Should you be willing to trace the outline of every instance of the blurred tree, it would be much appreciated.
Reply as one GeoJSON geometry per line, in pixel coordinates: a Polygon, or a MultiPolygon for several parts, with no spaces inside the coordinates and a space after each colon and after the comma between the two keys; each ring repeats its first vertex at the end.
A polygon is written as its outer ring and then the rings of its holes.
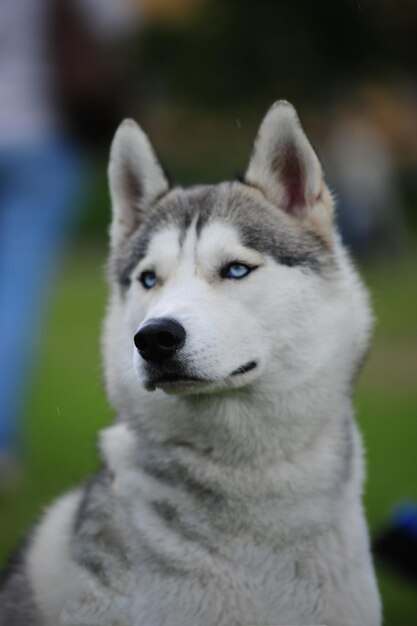
{"type": "Polygon", "coordinates": [[[400,6],[387,0],[377,2],[370,0],[322,0],[313,3],[306,0],[284,0],[280,2],[243,0],[211,0],[199,5],[199,12],[193,11],[193,19],[180,21],[160,21],[150,25],[142,37],[140,72],[151,97],[168,96],[186,103],[213,108],[267,101],[283,95],[290,99],[313,102],[324,100],[338,89],[346,88],[351,81],[368,76],[386,75],[400,67],[403,73],[416,67],[417,2],[406,0],[400,6]]]}

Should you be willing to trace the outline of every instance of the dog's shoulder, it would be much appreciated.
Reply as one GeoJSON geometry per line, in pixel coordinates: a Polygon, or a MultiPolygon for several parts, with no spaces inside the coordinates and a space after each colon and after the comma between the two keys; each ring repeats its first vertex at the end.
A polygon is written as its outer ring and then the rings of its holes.
{"type": "Polygon", "coordinates": [[[16,573],[9,576],[8,591],[6,586],[8,609],[14,620],[3,622],[8,625],[12,623],[20,625],[17,616],[26,611],[22,624],[34,625],[56,623],[67,593],[77,582],[78,576],[75,575],[75,568],[71,556],[71,547],[75,517],[83,495],[83,488],[70,492],[59,498],[46,510],[40,522],[32,531],[24,552],[19,559],[16,573]]]}
{"type": "Polygon", "coordinates": [[[12,624],[15,626],[38,626],[40,617],[37,612],[32,591],[25,568],[26,559],[31,545],[32,533],[28,533],[21,541],[19,545],[9,558],[7,563],[0,576],[0,626],[9,626],[12,624]]]}
{"type": "Polygon", "coordinates": [[[45,623],[45,618],[51,614],[51,607],[57,604],[57,598],[62,595],[63,575],[68,569],[69,545],[74,514],[80,498],[81,490],[65,495],[57,500],[48,508],[40,521],[25,537],[16,551],[12,554],[2,574],[0,584],[0,626],[37,626],[45,623]]]}

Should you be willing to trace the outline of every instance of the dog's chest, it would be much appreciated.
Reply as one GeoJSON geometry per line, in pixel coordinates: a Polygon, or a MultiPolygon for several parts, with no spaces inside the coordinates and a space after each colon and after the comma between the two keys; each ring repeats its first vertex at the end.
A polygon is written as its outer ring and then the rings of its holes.
{"type": "MultiPolygon", "coordinates": [[[[106,616],[112,614],[117,617],[116,626],[156,626],[162,624],[173,626],[194,626],[198,624],[206,626],[259,625],[296,623],[301,625],[314,623],[320,613],[321,605],[318,580],[311,562],[287,550],[275,555],[268,554],[267,550],[233,542],[234,559],[228,560],[207,555],[206,561],[188,552],[189,564],[188,572],[176,567],[174,563],[163,561],[156,567],[155,562],[148,567],[142,565],[126,587],[127,594],[116,593],[107,603],[106,616]]],[[[184,554],[190,550],[189,546],[184,546],[184,554]]]]}
{"type": "MultiPolygon", "coordinates": [[[[156,511],[147,504],[131,507],[117,523],[123,523],[123,534],[127,542],[125,549],[130,555],[130,567],[128,573],[122,562],[112,558],[107,574],[111,589],[98,593],[102,597],[106,596],[106,616],[114,613],[117,626],[152,626],[166,623],[172,626],[194,626],[198,624],[206,626],[294,623],[312,624],[320,606],[318,575],[307,545],[283,545],[274,548],[266,541],[252,537],[247,532],[237,536],[214,534],[207,526],[207,522],[197,514],[185,511],[175,516],[169,508],[156,511]]],[[[102,606],[102,599],[90,600],[91,606],[102,606]]]]}
{"type": "Polygon", "coordinates": [[[77,611],[87,617],[105,606],[101,626],[153,626],[164,624],[171,626],[214,626],[286,624],[305,624],[320,623],[320,576],[308,541],[293,536],[283,539],[282,528],[291,528],[283,501],[272,498],[251,502],[227,498],[214,500],[210,489],[199,489],[197,495],[194,482],[189,482],[186,491],[177,485],[161,484],[161,477],[151,481],[142,472],[135,470],[119,473],[116,480],[95,486],[89,497],[95,504],[91,511],[86,511],[76,539],[80,563],[88,573],[98,569],[101,580],[94,580],[77,611]]]}

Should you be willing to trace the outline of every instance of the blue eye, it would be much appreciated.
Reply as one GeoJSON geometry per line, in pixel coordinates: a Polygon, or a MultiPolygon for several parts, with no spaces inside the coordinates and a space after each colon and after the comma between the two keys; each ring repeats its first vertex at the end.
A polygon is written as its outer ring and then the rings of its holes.
{"type": "Polygon", "coordinates": [[[241,263],[234,262],[236,263],[231,263],[227,265],[222,269],[221,274],[223,278],[233,279],[237,280],[242,278],[248,275],[254,268],[241,263]]]}
{"type": "Polygon", "coordinates": [[[156,274],[152,271],[145,271],[140,274],[139,280],[145,289],[150,289],[154,287],[156,283],[156,274]]]}

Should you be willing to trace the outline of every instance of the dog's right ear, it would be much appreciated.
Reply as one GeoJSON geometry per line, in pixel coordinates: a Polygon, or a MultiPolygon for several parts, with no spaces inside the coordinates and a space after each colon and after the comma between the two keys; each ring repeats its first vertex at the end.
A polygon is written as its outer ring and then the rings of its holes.
{"type": "Polygon", "coordinates": [[[245,182],[259,189],[269,201],[294,218],[308,224],[325,238],[333,231],[332,199],[324,181],[321,165],[301,126],[295,109],[287,101],[278,101],[270,108],[261,124],[254,146],[253,152],[245,176],[245,182]]]}
{"type": "Polygon", "coordinates": [[[110,231],[111,246],[116,247],[122,244],[138,226],[144,211],[159,197],[166,193],[169,188],[169,184],[149,139],[136,122],[127,118],[117,130],[111,146],[109,168],[108,172],[113,214],[113,219],[110,231]]]}

